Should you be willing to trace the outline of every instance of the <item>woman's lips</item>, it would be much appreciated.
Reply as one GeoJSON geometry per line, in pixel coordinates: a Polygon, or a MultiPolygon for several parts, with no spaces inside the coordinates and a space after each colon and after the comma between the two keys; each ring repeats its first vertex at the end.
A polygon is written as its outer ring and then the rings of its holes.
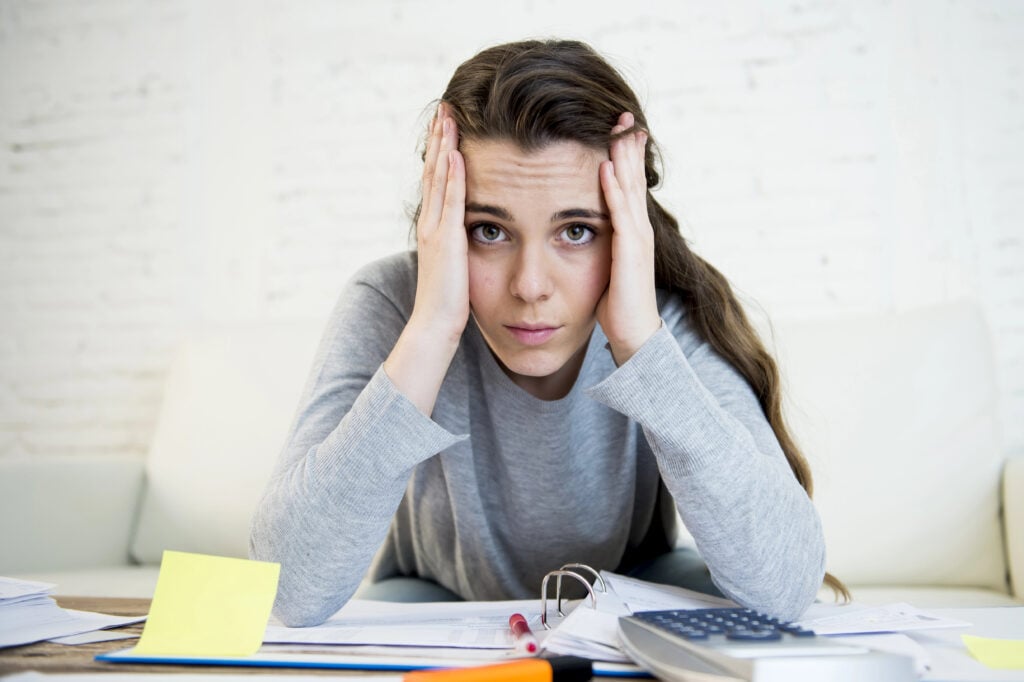
{"type": "Polygon", "coordinates": [[[519,342],[525,345],[532,346],[540,345],[544,343],[548,340],[558,331],[559,327],[521,327],[506,325],[506,327],[515,339],[519,342]]]}

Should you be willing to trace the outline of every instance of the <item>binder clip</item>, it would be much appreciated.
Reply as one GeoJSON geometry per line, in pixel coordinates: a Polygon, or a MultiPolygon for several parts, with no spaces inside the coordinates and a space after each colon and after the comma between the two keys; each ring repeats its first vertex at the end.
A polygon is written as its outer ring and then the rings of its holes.
{"type": "Polygon", "coordinates": [[[591,601],[591,607],[596,609],[597,598],[594,590],[600,585],[600,592],[607,593],[607,587],[599,572],[589,566],[579,563],[564,564],[560,569],[548,572],[543,578],[541,588],[541,623],[545,629],[552,629],[547,620],[548,610],[547,604],[548,594],[548,582],[551,577],[556,577],[556,594],[557,612],[559,617],[565,617],[562,607],[562,577],[570,577],[580,582],[585,588],[591,601]],[[589,581],[576,570],[568,569],[581,569],[592,574],[595,578],[593,587],[589,581]]]}

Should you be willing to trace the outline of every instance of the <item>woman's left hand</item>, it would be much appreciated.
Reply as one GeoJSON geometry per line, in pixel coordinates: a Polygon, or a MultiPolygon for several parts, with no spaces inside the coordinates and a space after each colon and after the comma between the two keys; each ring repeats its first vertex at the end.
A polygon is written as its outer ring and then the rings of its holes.
{"type": "MultiPolygon", "coordinates": [[[[654,256],[654,233],[647,211],[647,187],[645,165],[646,132],[638,130],[613,140],[610,146],[610,160],[602,162],[599,171],[601,185],[610,214],[613,229],[611,274],[608,288],[597,306],[596,315],[608,340],[616,363],[621,366],[657,331],[661,324],[655,291],[654,256]]],[[[627,112],[622,114],[611,133],[616,134],[633,126],[635,117],[627,112]]]]}

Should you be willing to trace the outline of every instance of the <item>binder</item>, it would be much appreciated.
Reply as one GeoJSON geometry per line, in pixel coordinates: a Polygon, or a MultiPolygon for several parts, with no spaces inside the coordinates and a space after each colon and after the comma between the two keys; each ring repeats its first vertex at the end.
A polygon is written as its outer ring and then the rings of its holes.
{"type": "MultiPolygon", "coordinates": [[[[374,647],[373,653],[356,655],[351,653],[324,653],[322,645],[304,647],[321,651],[302,651],[302,646],[265,644],[254,655],[240,657],[206,656],[184,656],[136,654],[132,648],[97,655],[94,660],[113,663],[195,665],[246,667],[325,669],[404,672],[413,670],[477,666],[512,659],[508,652],[458,656],[433,656],[428,649],[419,650],[419,655],[409,656],[410,650],[399,647],[391,647],[395,652],[381,653],[381,647],[374,647]]],[[[549,630],[556,626],[548,611],[549,580],[555,577],[555,608],[558,618],[564,618],[562,579],[566,578],[583,585],[587,592],[587,600],[577,608],[597,609],[599,594],[607,593],[607,586],[600,574],[591,567],[581,564],[567,564],[549,573],[542,579],[541,618],[544,628],[549,630]],[[592,574],[594,582],[592,586],[583,573],[592,574]]],[[[650,678],[647,673],[634,664],[594,660],[593,675],[600,676],[630,678],[650,678]]]]}

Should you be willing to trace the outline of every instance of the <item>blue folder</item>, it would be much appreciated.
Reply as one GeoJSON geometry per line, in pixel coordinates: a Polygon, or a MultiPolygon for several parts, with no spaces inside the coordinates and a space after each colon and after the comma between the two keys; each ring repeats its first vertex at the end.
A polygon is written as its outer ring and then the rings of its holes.
{"type": "MultiPolygon", "coordinates": [[[[362,670],[367,671],[405,671],[438,668],[486,665],[515,659],[509,658],[453,658],[427,655],[419,656],[390,656],[378,653],[359,655],[348,653],[325,653],[320,646],[316,652],[302,651],[303,645],[288,645],[286,650],[263,648],[253,655],[242,657],[184,656],[136,654],[132,648],[97,655],[94,660],[113,663],[197,665],[252,667],[362,670]]],[[[650,678],[640,667],[630,664],[594,661],[592,673],[596,676],[631,678],[650,678]]]]}

